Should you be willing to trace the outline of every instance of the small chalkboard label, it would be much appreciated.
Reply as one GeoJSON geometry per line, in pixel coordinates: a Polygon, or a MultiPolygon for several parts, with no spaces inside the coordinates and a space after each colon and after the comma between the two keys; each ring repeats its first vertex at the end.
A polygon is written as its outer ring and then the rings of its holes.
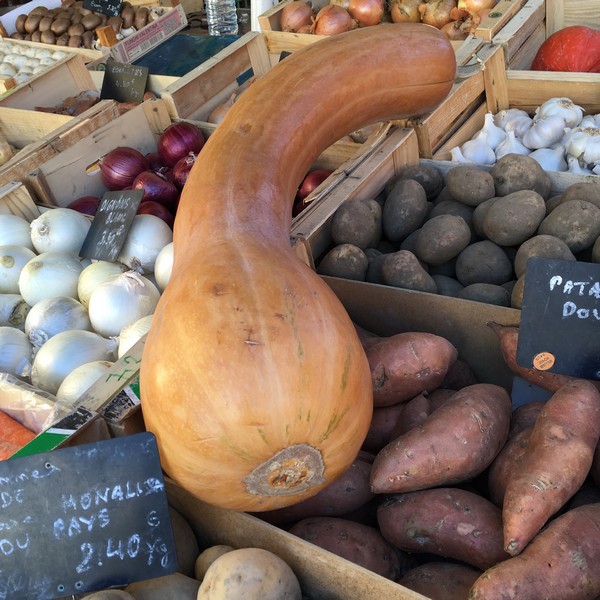
{"type": "Polygon", "coordinates": [[[287,51],[281,51],[279,57],[279,61],[277,62],[281,62],[286,57],[291,55],[291,52],[287,51]]]}
{"type": "Polygon", "coordinates": [[[106,192],[103,196],[96,214],[80,251],[80,256],[93,259],[115,262],[118,257],[144,193],[143,190],[123,190],[121,191],[106,192]]]}
{"type": "Polygon", "coordinates": [[[520,366],[587,379],[600,379],[600,271],[600,264],[533,257],[527,262],[516,360],[520,366]]]}
{"type": "Polygon", "coordinates": [[[4,600],[45,600],[125,585],[131,582],[167,575],[177,571],[178,565],[166,494],[155,437],[150,433],[141,433],[0,462],[0,597],[4,600]]]}
{"type": "Polygon", "coordinates": [[[110,99],[120,102],[142,102],[146,88],[149,71],[148,67],[119,62],[112,60],[108,60],[106,64],[102,87],[100,95],[101,99],[110,99]]]}
{"type": "Polygon", "coordinates": [[[99,13],[105,14],[111,16],[120,16],[121,9],[123,4],[122,0],[83,0],[83,8],[99,13]]]}

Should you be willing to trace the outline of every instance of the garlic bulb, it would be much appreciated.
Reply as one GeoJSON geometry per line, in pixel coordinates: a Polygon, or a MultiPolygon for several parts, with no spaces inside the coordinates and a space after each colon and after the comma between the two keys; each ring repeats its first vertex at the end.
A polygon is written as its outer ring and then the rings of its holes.
{"type": "Polygon", "coordinates": [[[474,161],[467,160],[462,153],[460,146],[456,146],[450,150],[451,158],[451,160],[455,162],[472,164],[473,162],[474,161]]]}
{"type": "Polygon", "coordinates": [[[67,208],[56,208],[47,211],[32,221],[31,226],[31,237],[33,245],[38,253],[51,252],[62,252],[79,256],[79,252],[92,223],[85,215],[75,210],[67,208]]]}
{"type": "Polygon", "coordinates": [[[495,124],[497,125],[506,131],[515,131],[517,138],[522,137],[523,133],[531,126],[532,119],[527,112],[521,109],[513,108],[501,111],[495,116],[495,124]]]}
{"type": "Polygon", "coordinates": [[[496,149],[496,156],[498,160],[504,155],[512,153],[524,155],[530,154],[531,150],[523,145],[517,138],[514,130],[508,130],[506,140],[498,145],[496,149]]]}
{"type": "Polygon", "coordinates": [[[583,117],[584,108],[576,105],[568,98],[562,98],[558,97],[549,99],[537,108],[535,114],[535,118],[544,118],[548,116],[555,115],[560,116],[567,127],[573,128],[579,125],[583,117]]]}
{"type": "Polygon", "coordinates": [[[552,148],[542,148],[535,150],[528,155],[538,162],[545,171],[567,171],[568,167],[565,157],[565,151],[564,146],[558,145],[552,148]]]}
{"type": "Polygon", "coordinates": [[[592,170],[581,164],[579,159],[567,153],[566,158],[568,167],[568,171],[571,173],[587,175],[592,175],[594,174],[592,170]]]}
{"type": "Polygon", "coordinates": [[[468,160],[474,163],[485,165],[493,165],[496,161],[496,156],[493,150],[487,142],[483,133],[480,131],[474,138],[463,143],[460,147],[463,156],[468,160]]]}
{"type": "Polygon", "coordinates": [[[31,366],[32,348],[25,333],[13,327],[5,326],[0,326],[0,372],[8,373],[20,378],[26,377],[30,374],[31,366]]]}
{"type": "Polygon", "coordinates": [[[494,122],[494,115],[490,112],[487,112],[484,118],[484,124],[482,130],[484,139],[494,151],[499,144],[506,139],[506,132],[502,128],[497,126],[494,122]]]}
{"type": "Polygon", "coordinates": [[[541,148],[547,148],[560,141],[563,135],[565,126],[562,117],[555,115],[551,115],[547,117],[534,119],[529,129],[523,135],[521,141],[527,147],[533,150],[541,148]]]}
{"type": "Polygon", "coordinates": [[[584,129],[590,127],[600,127],[600,114],[594,115],[584,115],[578,127],[584,129]]]}
{"type": "Polygon", "coordinates": [[[575,128],[568,137],[567,146],[567,152],[571,155],[582,160],[586,164],[594,163],[600,159],[600,128],[592,127],[587,127],[584,129],[575,128]]]}
{"type": "Polygon", "coordinates": [[[48,340],[38,351],[35,357],[31,371],[31,381],[37,388],[56,394],[61,384],[68,374],[78,367],[86,363],[98,360],[115,361],[117,346],[117,339],[107,339],[96,333],[84,330],[69,330],[57,334],[48,340]]]}

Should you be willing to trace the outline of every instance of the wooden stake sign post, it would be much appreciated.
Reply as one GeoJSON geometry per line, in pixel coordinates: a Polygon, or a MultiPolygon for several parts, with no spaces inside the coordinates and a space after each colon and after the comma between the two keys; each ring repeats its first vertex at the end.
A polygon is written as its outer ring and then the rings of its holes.
{"type": "Polygon", "coordinates": [[[536,257],[529,259],[527,263],[516,361],[520,366],[588,379],[600,379],[600,265],[576,261],[553,260],[536,257]]]}
{"type": "Polygon", "coordinates": [[[131,582],[175,573],[178,567],[165,489],[155,436],[146,432],[0,462],[0,597],[6,600],[44,600],[126,585],[131,582]]]}

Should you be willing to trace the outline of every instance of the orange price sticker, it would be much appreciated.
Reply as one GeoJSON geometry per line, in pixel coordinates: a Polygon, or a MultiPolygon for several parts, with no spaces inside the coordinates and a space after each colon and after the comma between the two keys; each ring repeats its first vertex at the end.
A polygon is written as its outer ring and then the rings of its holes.
{"type": "Polygon", "coordinates": [[[544,371],[550,369],[554,365],[555,361],[554,355],[548,352],[541,352],[536,355],[533,359],[533,367],[538,370],[544,371]]]}

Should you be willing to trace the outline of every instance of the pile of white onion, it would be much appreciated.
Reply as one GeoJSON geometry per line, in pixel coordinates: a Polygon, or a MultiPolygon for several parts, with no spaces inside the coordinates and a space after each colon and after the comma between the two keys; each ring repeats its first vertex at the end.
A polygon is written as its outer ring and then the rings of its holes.
{"type": "Polygon", "coordinates": [[[8,373],[74,406],[83,393],[148,331],[161,293],[169,282],[172,263],[172,229],[156,215],[144,214],[136,215],[117,262],[84,259],[78,254],[90,228],[91,218],[70,208],[54,208],[46,211],[30,223],[20,216],[0,214],[0,373],[8,373]]]}

